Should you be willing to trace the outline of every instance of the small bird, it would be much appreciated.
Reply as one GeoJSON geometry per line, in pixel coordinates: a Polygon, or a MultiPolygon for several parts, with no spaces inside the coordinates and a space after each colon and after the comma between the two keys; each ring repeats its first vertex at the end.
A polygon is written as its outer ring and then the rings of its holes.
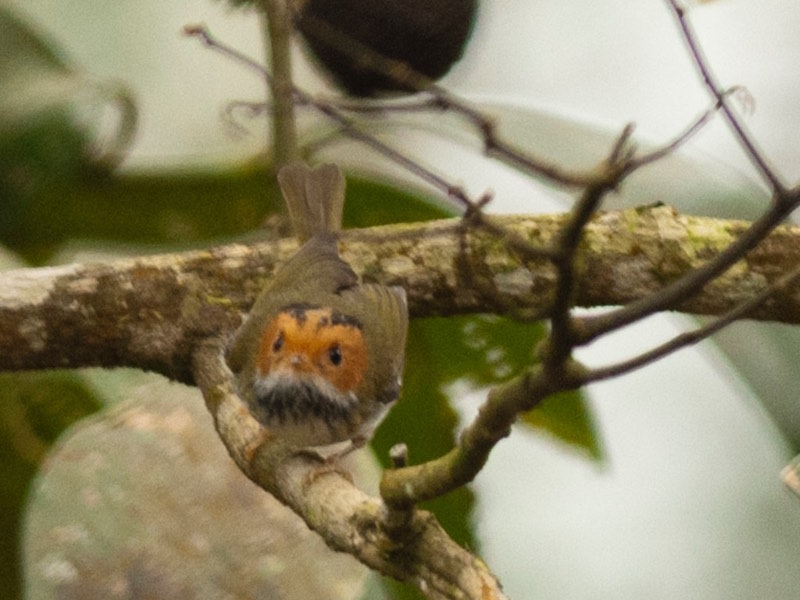
{"type": "Polygon", "coordinates": [[[268,433],[298,448],[315,448],[350,441],[353,447],[363,447],[400,393],[409,316],[405,293],[401,287],[359,283],[357,275],[338,254],[337,235],[341,227],[346,182],[335,165],[322,165],[313,170],[300,163],[281,168],[278,178],[293,228],[303,247],[281,267],[259,296],[250,314],[233,339],[226,358],[236,378],[239,396],[268,433]]]}

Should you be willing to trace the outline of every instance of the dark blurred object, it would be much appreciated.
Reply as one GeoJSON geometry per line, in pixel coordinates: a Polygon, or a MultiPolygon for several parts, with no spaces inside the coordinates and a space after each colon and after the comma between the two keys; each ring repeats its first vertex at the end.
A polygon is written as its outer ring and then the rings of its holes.
{"type": "Polygon", "coordinates": [[[379,66],[369,50],[379,56],[403,63],[415,71],[433,80],[441,78],[461,56],[472,29],[477,9],[477,0],[309,0],[299,3],[297,26],[315,56],[346,91],[355,96],[372,96],[385,91],[408,92],[418,91],[400,73],[394,77],[379,66]]]}

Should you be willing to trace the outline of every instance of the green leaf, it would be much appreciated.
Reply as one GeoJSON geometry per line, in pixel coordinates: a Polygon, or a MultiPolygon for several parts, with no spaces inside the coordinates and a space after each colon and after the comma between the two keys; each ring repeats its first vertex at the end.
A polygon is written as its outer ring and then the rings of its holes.
{"type": "Polygon", "coordinates": [[[353,228],[403,222],[419,222],[455,216],[453,212],[449,212],[432,197],[423,194],[410,187],[400,188],[390,183],[361,177],[347,175],[347,201],[345,205],[345,226],[353,228]]]}
{"type": "Polygon", "coordinates": [[[268,213],[278,211],[280,204],[277,185],[264,169],[245,167],[220,171],[198,172],[170,171],[166,172],[90,178],[49,188],[27,198],[24,204],[14,209],[0,202],[0,241],[32,261],[43,262],[67,240],[80,240],[142,246],[141,251],[203,245],[258,230],[268,213]]]}
{"type": "Polygon", "coordinates": [[[584,452],[593,460],[601,461],[604,457],[601,441],[598,434],[594,418],[583,394],[576,391],[564,391],[550,396],[538,407],[522,415],[521,423],[535,429],[548,432],[558,439],[584,452]]]}
{"type": "MultiPolygon", "coordinates": [[[[505,381],[529,368],[534,360],[533,348],[547,334],[543,323],[523,323],[499,316],[479,315],[475,316],[425,319],[425,335],[428,342],[427,347],[419,350],[422,364],[418,364],[413,353],[415,349],[409,346],[407,371],[418,370],[429,371],[436,380],[426,383],[427,389],[440,388],[460,379],[467,380],[477,387],[484,388],[505,381]]],[[[544,431],[596,460],[602,460],[602,451],[593,416],[583,393],[579,391],[558,393],[548,398],[538,407],[524,415],[519,424],[534,430],[544,431]]]]}
{"type": "MultiPolygon", "coordinates": [[[[109,242],[171,248],[204,245],[259,231],[266,217],[284,210],[275,177],[264,167],[255,164],[225,169],[201,171],[166,170],[154,173],[125,174],[69,180],[46,186],[15,201],[0,202],[0,241],[33,263],[42,263],[66,241],[75,239],[98,242],[109,242]]],[[[421,194],[359,177],[348,177],[348,197],[344,220],[348,228],[404,221],[420,221],[448,216],[421,194]]],[[[41,131],[28,130],[28,135],[34,137],[50,135],[44,122],[41,131]]],[[[80,148],[81,138],[76,138],[72,148],[76,151],[80,148]]],[[[2,159],[0,159],[0,188],[2,188],[2,159]]]]}

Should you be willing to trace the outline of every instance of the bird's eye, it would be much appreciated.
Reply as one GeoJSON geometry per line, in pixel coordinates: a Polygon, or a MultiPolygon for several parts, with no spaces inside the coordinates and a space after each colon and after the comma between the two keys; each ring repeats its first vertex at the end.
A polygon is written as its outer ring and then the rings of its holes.
{"type": "Polygon", "coordinates": [[[284,342],[284,336],[282,332],[278,335],[278,336],[273,343],[272,348],[273,352],[278,352],[282,349],[284,342]]]}
{"type": "Polygon", "coordinates": [[[341,365],[342,359],[342,354],[339,345],[333,345],[329,350],[329,358],[331,363],[335,366],[341,365]]]}

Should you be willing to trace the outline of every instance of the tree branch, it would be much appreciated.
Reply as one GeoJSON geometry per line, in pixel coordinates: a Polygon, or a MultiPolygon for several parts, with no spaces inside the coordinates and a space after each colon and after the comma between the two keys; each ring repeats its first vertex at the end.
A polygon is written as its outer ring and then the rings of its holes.
{"type": "MultiPolygon", "coordinates": [[[[570,186],[583,186],[592,182],[591,173],[575,172],[536,156],[524,149],[516,147],[499,136],[494,122],[425,75],[415,71],[406,63],[385,57],[326,22],[307,12],[303,18],[307,27],[313,27],[315,34],[346,56],[362,65],[378,70],[406,88],[431,94],[434,108],[451,110],[461,115],[480,132],[483,139],[485,155],[497,158],[506,164],[529,173],[534,173],[555,184],[570,186]]],[[[320,109],[326,104],[314,101],[313,105],[335,121],[342,119],[341,113],[332,105],[327,104],[328,111],[320,109]]],[[[348,135],[369,143],[354,131],[348,131],[348,135]]],[[[349,111],[356,107],[339,104],[340,108],[349,111]]]]}
{"type": "Polygon", "coordinates": [[[221,437],[233,459],[248,477],[302,517],[309,527],[320,534],[331,548],[353,555],[366,565],[384,574],[414,585],[432,599],[499,600],[506,598],[497,580],[484,563],[451,540],[430,512],[414,511],[404,529],[402,540],[390,535],[391,523],[387,523],[388,512],[381,501],[358,490],[340,472],[322,467],[307,456],[288,453],[278,444],[264,443],[263,431],[235,393],[232,375],[223,360],[224,340],[212,338],[198,345],[193,357],[193,372],[221,437]]]}
{"type": "MultiPolygon", "coordinates": [[[[718,286],[721,277],[735,269],[745,257],[771,235],[777,225],[791,212],[792,206],[784,202],[777,202],[772,205],[768,211],[744,229],[738,228],[730,236],[724,231],[718,231],[729,242],[714,249],[714,255],[691,270],[681,272],[685,277],[666,277],[667,284],[659,289],[659,293],[648,296],[642,295],[620,309],[600,315],[582,318],[580,336],[576,337],[576,342],[585,344],[600,336],[611,332],[657,312],[673,309],[677,306],[692,306],[701,291],[710,291],[718,286]]],[[[741,300],[746,300],[753,291],[752,287],[741,300]]],[[[794,194],[794,206],[796,206],[800,195],[794,194]]]]}
{"type": "Polygon", "coordinates": [[[291,50],[291,41],[292,27],[291,14],[286,0],[262,0],[263,7],[266,17],[266,35],[268,39],[268,55],[270,59],[272,77],[266,79],[271,91],[273,106],[273,117],[271,121],[274,137],[272,146],[275,153],[275,162],[279,166],[289,163],[299,158],[293,94],[291,50]]]}
{"type": "Polygon", "coordinates": [[[679,0],[667,0],[667,4],[678,22],[679,27],[692,59],[705,86],[720,108],[732,131],[750,160],[769,185],[777,198],[788,192],[780,178],[765,158],[763,153],[745,127],[730,104],[725,88],[719,85],[705,57],[693,28],[686,15],[686,10],[681,4],[679,0]]]}
{"type": "Polygon", "coordinates": [[[582,379],[584,369],[576,363],[570,362],[553,369],[537,366],[503,384],[493,387],[473,422],[463,430],[455,447],[446,454],[422,464],[384,471],[380,487],[381,495],[390,507],[401,510],[419,502],[436,498],[472,481],[484,466],[492,450],[500,440],[508,436],[519,414],[535,407],[550,394],[569,388],[582,379]]]}
{"type": "MultiPolygon", "coordinates": [[[[236,328],[273,270],[298,248],[293,240],[245,246],[236,244],[210,250],[118,260],[105,263],[10,271],[0,275],[0,370],[130,366],[154,371],[191,384],[190,352],[197,340],[236,328]]],[[[556,290],[556,270],[547,257],[522,260],[492,233],[465,230],[458,219],[348,231],[342,235],[340,247],[343,256],[363,278],[406,287],[412,317],[506,311],[532,319],[549,315],[556,290]]],[[[748,228],[748,223],[679,215],[667,206],[598,213],[590,220],[576,258],[574,303],[579,306],[618,305],[646,297],[715,257],[748,228]]],[[[800,263],[800,228],[781,226],[721,276],[678,305],[663,308],[699,314],[720,315],[752,297],[800,263]]],[[[567,216],[493,216],[495,222],[536,247],[551,248],[567,220],[567,216]]],[[[800,324],[800,301],[791,285],[758,307],[749,317],[800,324]]]]}
{"type": "Polygon", "coordinates": [[[738,319],[746,318],[750,312],[788,286],[794,283],[800,276],[800,266],[796,268],[773,283],[758,293],[707,324],[696,329],[679,334],[668,341],[634,357],[609,366],[587,370],[581,377],[581,384],[585,385],[589,383],[620,376],[632,371],[643,367],[683,348],[703,341],[738,319]]]}

